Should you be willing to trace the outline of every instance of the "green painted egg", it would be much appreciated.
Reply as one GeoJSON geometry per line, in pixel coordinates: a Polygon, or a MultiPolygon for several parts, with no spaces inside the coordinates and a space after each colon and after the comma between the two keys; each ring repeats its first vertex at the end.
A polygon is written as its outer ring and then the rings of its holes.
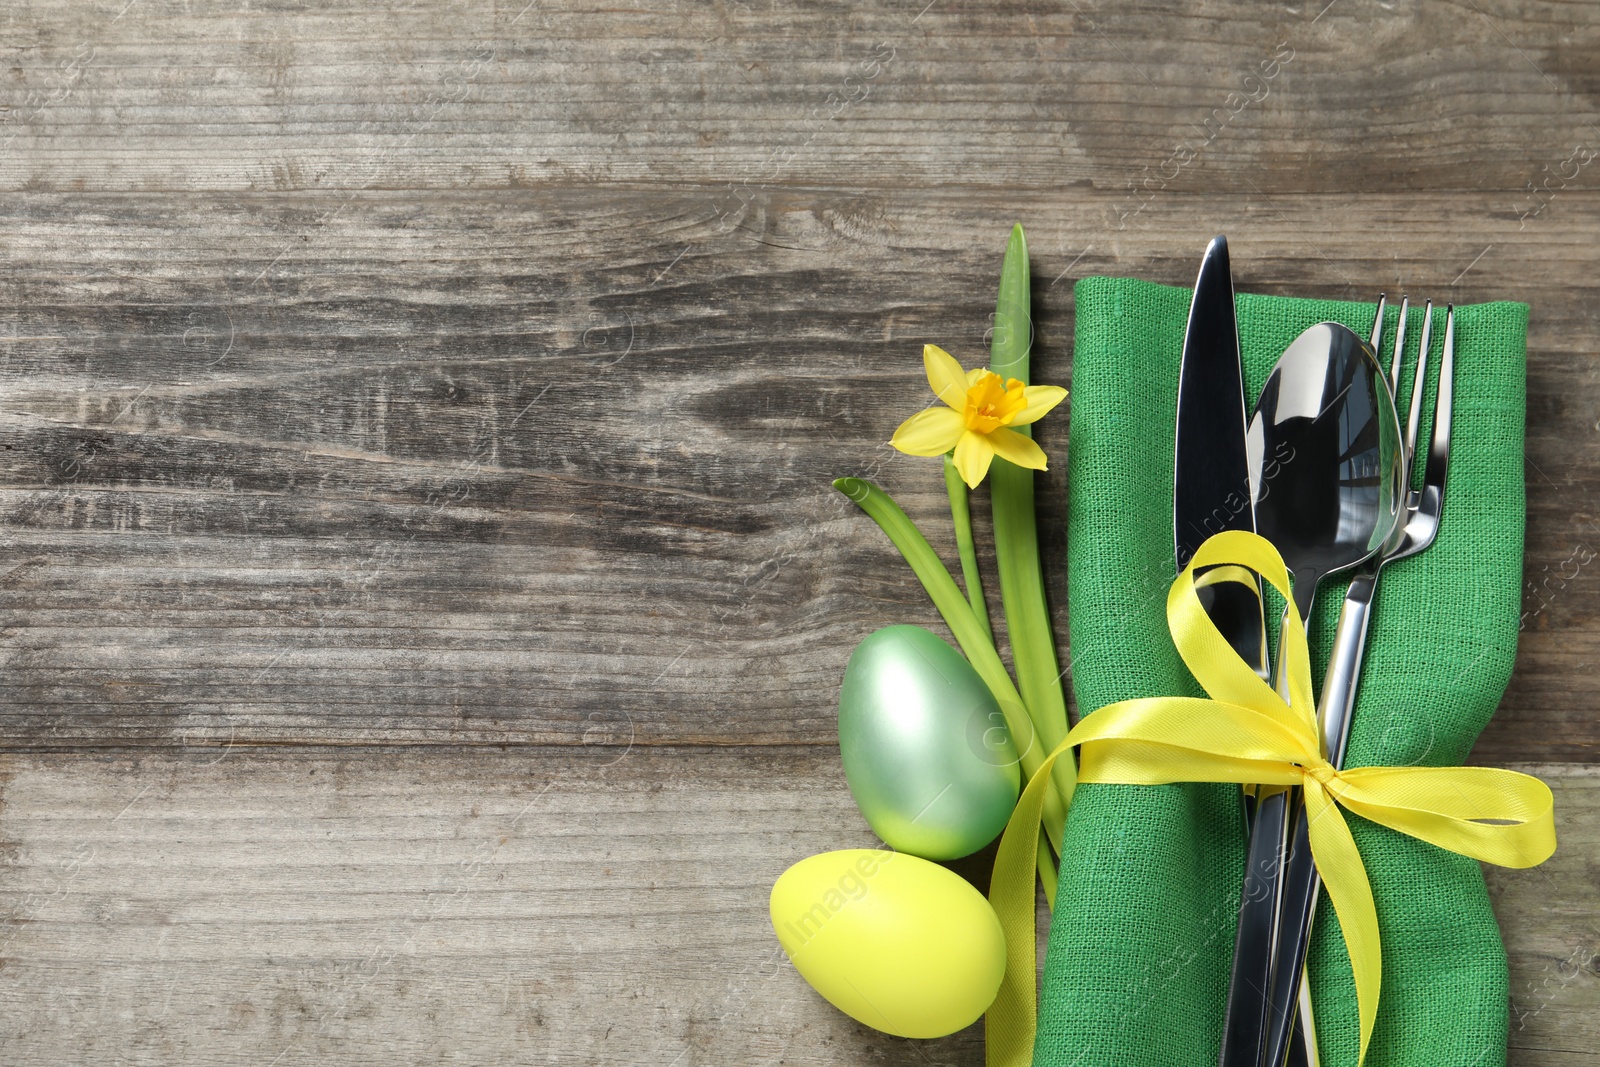
{"type": "Polygon", "coordinates": [[[877,631],[859,643],[846,669],[840,697],[839,728],[842,760],[852,795],[875,833],[896,850],[931,859],[954,859],[982,849],[1002,831],[1016,803],[1021,785],[1018,755],[997,702],[973,667],[942,638],[921,627],[897,624],[877,631]]]}

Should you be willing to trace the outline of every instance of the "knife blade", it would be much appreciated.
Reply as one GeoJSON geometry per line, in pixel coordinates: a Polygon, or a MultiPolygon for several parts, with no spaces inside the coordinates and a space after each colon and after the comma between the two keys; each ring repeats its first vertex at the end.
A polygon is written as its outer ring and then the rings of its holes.
{"type": "MultiPolygon", "coordinates": [[[[1176,565],[1181,572],[1206,538],[1226,530],[1255,530],[1255,523],[1246,447],[1247,410],[1244,395],[1229,252],[1225,236],[1218,235],[1208,244],[1195,285],[1181,359],[1176,424],[1173,515],[1176,565]]],[[[1221,583],[1199,590],[1202,603],[1228,642],[1265,679],[1268,675],[1264,618],[1258,592],[1236,583],[1221,583]]]]}
{"type": "Polygon", "coordinates": [[[1180,365],[1175,446],[1174,531],[1177,565],[1180,571],[1207,538],[1225,530],[1255,530],[1246,447],[1247,410],[1244,397],[1229,254],[1225,236],[1218,235],[1208,244],[1199,272],[1190,309],[1180,365]]]}

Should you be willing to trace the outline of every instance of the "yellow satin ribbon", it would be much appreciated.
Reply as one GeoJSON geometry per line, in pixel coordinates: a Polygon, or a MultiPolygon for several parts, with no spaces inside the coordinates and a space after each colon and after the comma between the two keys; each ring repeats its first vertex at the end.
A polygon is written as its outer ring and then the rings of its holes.
{"type": "Polygon", "coordinates": [[[1080,722],[1032,776],[1005,830],[994,865],[990,896],[1005,933],[1008,963],[999,995],[987,1014],[988,1067],[1029,1067],[1036,1028],[1035,850],[1050,767],[1056,758],[1081,745],[1078,781],[1129,784],[1228,782],[1304,788],[1313,856],[1340,922],[1356,985],[1362,1061],[1375,1023],[1381,983],[1379,929],[1370,883],[1341,807],[1382,825],[1480,861],[1520,868],[1541,864],[1555,849],[1552,793],[1539,779],[1507,770],[1473,767],[1371,767],[1337,770],[1326,759],[1317,725],[1305,631],[1292,600],[1285,564],[1270,543],[1253,533],[1236,531],[1215,535],[1202,546],[1171,588],[1167,603],[1169,629],[1184,663],[1211,698],[1162,697],[1130,700],[1106,706],[1080,722]],[[1287,703],[1246,665],[1211,622],[1194,592],[1217,572],[1195,580],[1197,568],[1247,568],[1275,587],[1289,604],[1290,618],[1281,635],[1290,698],[1287,703]]]}

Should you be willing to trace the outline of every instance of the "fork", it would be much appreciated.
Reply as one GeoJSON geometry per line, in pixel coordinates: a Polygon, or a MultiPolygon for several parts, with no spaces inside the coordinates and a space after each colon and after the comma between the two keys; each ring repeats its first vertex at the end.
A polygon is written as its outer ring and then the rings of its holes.
{"type": "MultiPolygon", "coordinates": [[[[1442,512],[1450,447],[1454,376],[1454,308],[1447,305],[1430,444],[1427,450],[1421,489],[1410,489],[1431,340],[1433,303],[1426,302],[1403,447],[1402,469],[1408,489],[1404,519],[1373,560],[1361,567],[1353,577],[1339,616],[1332,654],[1319,700],[1318,714],[1324,743],[1333,766],[1342,768],[1379,575],[1387,564],[1419,554],[1435,541],[1442,512]]],[[[1318,1067],[1319,1059],[1314,1036],[1308,987],[1303,978],[1306,954],[1321,881],[1310,853],[1307,816],[1301,807],[1285,868],[1281,918],[1270,989],[1266,1067],[1281,1067],[1288,1060],[1297,1011],[1303,1016],[1305,1067],[1318,1067]]],[[[1409,298],[1402,301],[1389,377],[1392,390],[1397,388],[1404,351],[1409,298]]],[[[1386,298],[1380,295],[1372,342],[1375,353],[1379,349],[1386,298]]]]}

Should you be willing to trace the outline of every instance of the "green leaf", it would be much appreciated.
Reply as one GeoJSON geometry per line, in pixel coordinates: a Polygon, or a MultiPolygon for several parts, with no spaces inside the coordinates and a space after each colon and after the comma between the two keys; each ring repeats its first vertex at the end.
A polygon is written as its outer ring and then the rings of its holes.
{"type": "MultiPolygon", "coordinates": [[[[1034,473],[996,456],[989,476],[997,568],[1000,576],[1001,596],[1020,692],[1032,723],[1046,752],[1053,750],[1068,733],[1067,712],[1040,562],[1034,496],[1034,473]]],[[[1002,268],[991,346],[991,370],[1029,385],[1032,332],[1029,265],[1025,237],[1020,224],[1013,227],[1002,268]]],[[[1076,783],[1075,762],[1068,757],[1057,760],[1053,774],[1062,803],[1069,802],[1076,783]]],[[[1016,427],[1018,432],[1031,436],[1030,427],[1016,427]]]]}

